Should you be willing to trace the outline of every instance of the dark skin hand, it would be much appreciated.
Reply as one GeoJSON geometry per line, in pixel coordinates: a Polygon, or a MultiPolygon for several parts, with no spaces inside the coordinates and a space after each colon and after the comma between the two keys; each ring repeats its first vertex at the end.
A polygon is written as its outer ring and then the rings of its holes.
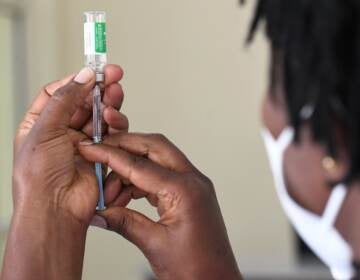
{"type": "Polygon", "coordinates": [[[89,161],[100,162],[107,165],[113,170],[106,181],[106,197],[109,208],[99,214],[105,219],[107,228],[120,234],[133,243],[142,251],[149,261],[158,279],[163,280],[185,280],[197,279],[218,280],[222,279],[237,280],[241,278],[230,244],[213,185],[211,181],[197,170],[179,149],[163,136],[150,134],[120,133],[108,137],[102,145],[92,145],[87,141],[79,144],[80,154],[89,161]],[[125,207],[131,199],[145,198],[156,208],[160,217],[159,221],[154,221],[140,213],[125,207]]]}
{"type": "Polygon", "coordinates": [[[97,213],[105,220],[109,228],[119,233],[139,247],[148,259],[159,280],[176,279],[220,279],[237,280],[241,278],[230,244],[222,216],[211,181],[199,172],[179,150],[162,135],[127,134],[128,125],[127,118],[110,107],[120,108],[123,93],[116,84],[123,72],[114,66],[108,66],[106,75],[104,103],[108,106],[104,112],[104,121],[110,126],[104,133],[109,135],[103,145],[91,145],[91,116],[89,92],[94,87],[94,74],[88,72],[79,77],[72,77],[46,87],[31,107],[19,129],[15,142],[14,162],[14,209],[1,280],[19,279],[81,279],[86,233],[88,226],[93,218],[98,197],[97,185],[91,161],[99,161],[115,170],[106,178],[106,197],[110,209],[97,213]],[[161,219],[156,222],[135,211],[125,208],[131,199],[146,197],[157,209],[161,219]]]}
{"type": "MultiPolygon", "coordinates": [[[[68,77],[63,80],[52,83],[42,89],[20,125],[14,143],[14,157],[13,188],[14,210],[4,260],[3,270],[1,276],[1,280],[18,279],[81,279],[83,256],[87,228],[94,215],[98,197],[98,192],[92,164],[80,158],[76,149],[76,143],[82,139],[88,139],[92,134],[91,91],[95,82],[95,75],[89,68],[81,71],[81,75],[68,77]]],[[[122,78],[123,72],[119,66],[109,65],[105,67],[105,77],[103,102],[106,107],[104,111],[105,135],[121,131],[128,131],[128,122],[125,116],[118,112],[123,100],[123,93],[121,87],[117,82],[122,78]]]]}

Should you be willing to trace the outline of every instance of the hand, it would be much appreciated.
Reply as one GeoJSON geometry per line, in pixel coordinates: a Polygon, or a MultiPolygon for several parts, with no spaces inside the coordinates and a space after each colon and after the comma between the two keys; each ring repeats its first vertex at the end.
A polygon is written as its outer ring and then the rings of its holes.
{"type": "MultiPolygon", "coordinates": [[[[32,213],[38,208],[42,212],[46,209],[51,209],[55,212],[61,211],[65,212],[83,224],[88,225],[94,213],[98,196],[98,192],[94,175],[93,166],[85,162],[78,156],[74,144],[77,140],[92,136],[92,98],[89,94],[94,85],[95,79],[94,73],[86,67],[82,72],[83,77],[76,77],[74,82],[74,75],[50,84],[42,89],[39,95],[30,108],[20,126],[15,140],[14,165],[14,201],[15,213],[32,213]]],[[[117,83],[122,77],[123,73],[120,67],[113,65],[108,65],[105,69],[105,89],[103,102],[106,107],[104,111],[104,123],[110,126],[103,125],[103,133],[107,134],[128,130],[128,122],[125,116],[118,112],[123,100],[123,94],[121,86],[117,83]]]]}
{"type": "MultiPolygon", "coordinates": [[[[87,227],[95,211],[98,195],[95,178],[92,166],[77,155],[76,144],[80,139],[88,139],[92,134],[92,99],[90,93],[95,81],[95,76],[91,69],[85,68],[74,79],[74,75],[63,80],[52,83],[44,88],[34,102],[20,125],[15,139],[13,185],[14,210],[4,258],[3,270],[0,277],[2,280],[29,279],[43,280],[48,279],[81,279],[82,267],[87,227]]],[[[121,86],[117,84],[123,74],[122,70],[113,64],[105,67],[105,77],[103,102],[105,106],[104,113],[104,134],[110,134],[121,131],[127,131],[128,123],[127,118],[117,111],[122,104],[123,96],[121,86]]]]}
{"type": "Polygon", "coordinates": [[[106,211],[98,213],[105,219],[107,228],[117,232],[139,247],[149,261],[157,277],[162,280],[193,279],[225,279],[229,280],[241,278],[231,247],[213,186],[210,180],[199,172],[189,161],[182,152],[163,136],[155,135],[120,133],[107,138],[102,145],[90,145],[86,142],[79,144],[79,151],[83,157],[90,161],[102,162],[110,167],[113,171],[108,177],[106,183],[106,199],[109,207],[106,211]],[[137,199],[146,197],[150,203],[157,208],[160,219],[156,222],[141,214],[125,207],[131,199],[137,199]],[[122,187],[121,182],[127,185],[122,187]]]}

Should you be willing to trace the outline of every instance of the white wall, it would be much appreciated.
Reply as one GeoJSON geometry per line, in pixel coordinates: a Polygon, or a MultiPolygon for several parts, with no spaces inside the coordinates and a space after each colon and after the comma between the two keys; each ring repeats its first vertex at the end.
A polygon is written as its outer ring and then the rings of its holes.
{"type": "MultiPolygon", "coordinates": [[[[250,48],[244,48],[244,41],[254,2],[240,8],[237,0],[222,1],[214,0],[183,0],[179,1],[157,0],[105,0],[101,1],[87,0],[69,1],[24,0],[27,15],[28,71],[29,96],[33,96],[40,85],[67,73],[79,70],[83,65],[82,34],[82,12],[88,10],[104,10],[108,12],[108,40],[109,62],[121,64],[126,72],[123,84],[126,91],[126,98],[123,111],[129,116],[132,131],[162,132],[170,137],[215,184],[232,243],[241,268],[247,271],[276,271],[292,269],[294,261],[294,253],[292,233],[281,211],[276,198],[260,135],[259,109],[261,98],[266,89],[267,71],[267,44],[261,35],[250,48]]],[[[137,249],[117,235],[92,229],[89,234],[85,265],[84,279],[98,279],[105,275],[107,279],[140,279],[146,269],[146,262],[137,249]]],[[[140,202],[133,205],[138,209],[154,214],[145,204],[140,202]]]]}
{"type": "Polygon", "coordinates": [[[56,20],[58,13],[56,1],[36,0],[29,1],[23,0],[0,0],[0,65],[0,92],[1,96],[0,109],[0,129],[1,133],[0,142],[0,262],[2,253],[5,236],[12,210],[11,187],[12,159],[12,141],[15,133],[16,127],[31,99],[45,81],[49,81],[58,78],[60,65],[57,61],[59,54],[57,47],[56,20]],[[52,24],[45,24],[54,21],[52,24]]]}
{"type": "Polygon", "coordinates": [[[12,65],[11,58],[12,58],[11,51],[11,41],[12,27],[10,19],[4,15],[0,16],[0,42],[0,62],[1,60],[0,76],[4,80],[0,84],[0,92],[1,96],[0,109],[0,128],[1,132],[0,143],[0,155],[1,153],[0,162],[0,250],[3,251],[4,230],[8,221],[11,209],[11,199],[9,194],[9,190],[11,185],[11,174],[12,166],[11,162],[12,154],[12,140],[14,129],[14,123],[13,110],[14,106],[12,97],[13,89],[12,65]]]}

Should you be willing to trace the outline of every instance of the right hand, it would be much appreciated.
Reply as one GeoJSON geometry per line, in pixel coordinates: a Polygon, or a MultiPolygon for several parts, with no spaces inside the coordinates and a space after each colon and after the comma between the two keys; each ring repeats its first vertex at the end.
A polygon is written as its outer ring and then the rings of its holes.
{"type": "Polygon", "coordinates": [[[155,135],[119,133],[108,137],[102,145],[90,145],[86,143],[80,143],[79,150],[83,157],[90,161],[103,163],[109,166],[113,171],[109,176],[106,183],[106,196],[108,201],[112,201],[107,210],[97,213],[106,220],[107,228],[120,234],[140,248],[149,261],[156,276],[161,280],[194,279],[221,280],[219,279],[237,280],[241,278],[229,241],[212,182],[195,168],[189,161],[182,152],[163,136],[155,135]],[[156,207],[161,218],[156,222],[140,213],[125,207],[131,199],[136,199],[146,197],[152,205],[156,207]],[[126,186],[121,189],[121,182],[125,182],[126,186]]]}

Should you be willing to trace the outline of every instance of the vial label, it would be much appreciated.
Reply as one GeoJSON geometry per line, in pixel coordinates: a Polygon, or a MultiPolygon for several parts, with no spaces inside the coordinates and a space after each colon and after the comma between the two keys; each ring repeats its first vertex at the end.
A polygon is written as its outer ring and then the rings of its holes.
{"type": "Polygon", "coordinates": [[[84,51],[85,55],[98,55],[105,54],[106,52],[106,23],[87,22],[85,23],[84,24],[84,51]]]}
{"type": "Polygon", "coordinates": [[[106,53],[106,24],[104,23],[95,23],[95,51],[98,53],[106,53]]]}

